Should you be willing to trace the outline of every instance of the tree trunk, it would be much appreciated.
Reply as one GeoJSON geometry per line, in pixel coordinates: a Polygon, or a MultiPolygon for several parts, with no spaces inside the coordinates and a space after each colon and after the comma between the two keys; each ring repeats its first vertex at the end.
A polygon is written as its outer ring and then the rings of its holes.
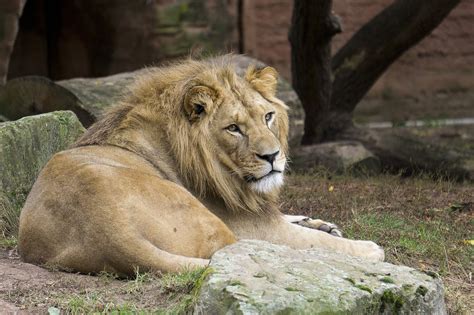
{"type": "Polygon", "coordinates": [[[0,85],[5,84],[7,76],[10,57],[18,31],[19,25],[19,19],[23,10],[26,0],[2,0],[0,3],[0,74],[0,85]]]}
{"type": "Polygon", "coordinates": [[[305,110],[305,130],[302,144],[308,144],[320,140],[321,131],[324,127],[323,123],[330,109],[331,89],[331,53],[330,46],[332,36],[341,31],[340,25],[336,17],[331,15],[332,0],[294,0],[292,23],[289,36],[292,49],[291,61],[292,65],[292,75],[293,85],[301,100],[305,110]]]}
{"type": "MultiPolygon", "coordinates": [[[[305,132],[302,143],[306,145],[325,141],[342,140],[359,141],[379,158],[383,167],[405,172],[424,171],[459,178],[474,178],[474,160],[468,156],[456,153],[437,145],[424,143],[413,135],[401,134],[396,130],[386,133],[382,133],[354,128],[352,121],[352,113],[357,104],[388,67],[403,53],[430,33],[449,13],[461,0],[396,0],[359,30],[335,56],[332,63],[334,78],[331,85],[331,70],[328,66],[330,55],[329,48],[331,37],[335,32],[330,13],[331,1],[299,1],[295,0],[290,40],[292,48],[292,73],[294,87],[300,98],[306,113],[305,132]]],[[[303,150],[303,158],[308,158],[308,152],[303,150]]],[[[337,148],[345,143],[334,143],[337,148]]]]}
{"type": "Polygon", "coordinates": [[[420,41],[442,22],[445,17],[459,4],[461,0],[397,0],[376,16],[356,33],[345,46],[340,49],[333,59],[332,67],[334,74],[333,89],[330,110],[336,113],[343,113],[351,115],[357,104],[389,66],[407,50],[420,41]]]}

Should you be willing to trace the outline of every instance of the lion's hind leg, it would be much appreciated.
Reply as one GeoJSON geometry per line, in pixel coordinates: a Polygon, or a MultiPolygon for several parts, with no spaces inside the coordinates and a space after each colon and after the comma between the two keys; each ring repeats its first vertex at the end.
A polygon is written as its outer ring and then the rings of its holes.
{"type": "Polygon", "coordinates": [[[141,271],[179,272],[192,269],[208,267],[209,259],[205,259],[185,256],[168,252],[157,247],[150,242],[142,238],[134,249],[128,248],[122,257],[116,257],[120,259],[113,264],[123,272],[129,275],[135,273],[137,269],[141,271]]]}
{"type": "Polygon", "coordinates": [[[60,270],[94,274],[104,271],[126,276],[133,276],[137,270],[141,271],[178,272],[191,269],[206,267],[209,263],[209,259],[194,258],[170,253],[160,249],[148,241],[142,238],[133,240],[135,246],[131,247],[126,247],[112,244],[104,251],[100,253],[91,251],[81,246],[70,245],[45,263],[45,267],[56,268],[60,270]]]}
{"type": "Polygon", "coordinates": [[[329,222],[318,219],[312,219],[308,217],[304,216],[292,215],[284,215],[284,219],[291,223],[297,224],[301,226],[313,229],[322,231],[330,234],[334,236],[341,237],[343,236],[342,232],[337,225],[329,222]]]}

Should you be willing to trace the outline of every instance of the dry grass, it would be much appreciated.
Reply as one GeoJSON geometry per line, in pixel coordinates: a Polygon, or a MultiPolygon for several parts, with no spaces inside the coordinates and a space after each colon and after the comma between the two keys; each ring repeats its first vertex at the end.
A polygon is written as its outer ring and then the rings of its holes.
{"type": "MultiPolygon", "coordinates": [[[[0,235],[7,236],[13,236],[17,235],[19,226],[19,217],[21,210],[21,206],[11,201],[13,199],[6,196],[0,191],[0,235]]],[[[27,197],[23,197],[23,201],[24,199],[27,197]]]]}
{"type": "Polygon", "coordinates": [[[374,240],[385,248],[388,262],[399,264],[404,264],[418,269],[434,271],[440,274],[445,284],[448,310],[452,314],[468,314],[474,307],[474,286],[472,278],[474,247],[464,241],[474,239],[474,184],[435,180],[426,177],[404,178],[393,175],[383,175],[371,178],[356,178],[344,176],[335,176],[322,172],[289,175],[281,209],[290,214],[300,214],[322,219],[338,224],[349,238],[366,239],[374,240]]]}

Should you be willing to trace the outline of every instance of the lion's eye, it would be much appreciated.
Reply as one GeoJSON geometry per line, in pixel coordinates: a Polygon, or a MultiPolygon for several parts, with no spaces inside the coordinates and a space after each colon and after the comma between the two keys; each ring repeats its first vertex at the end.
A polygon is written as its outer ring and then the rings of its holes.
{"type": "Polygon", "coordinates": [[[239,132],[239,133],[241,132],[239,127],[235,124],[230,124],[232,125],[229,125],[226,129],[231,132],[239,132]]]}
{"type": "Polygon", "coordinates": [[[203,112],[204,112],[205,109],[203,105],[198,103],[193,104],[194,106],[194,110],[197,115],[199,115],[203,112]]]}
{"type": "Polygon", "coordinates": [[[265,121],[267,122],[271,121],[272,117],[273,119],[274,112],[270,112],[266,114],[265,117],[265,121]]]}

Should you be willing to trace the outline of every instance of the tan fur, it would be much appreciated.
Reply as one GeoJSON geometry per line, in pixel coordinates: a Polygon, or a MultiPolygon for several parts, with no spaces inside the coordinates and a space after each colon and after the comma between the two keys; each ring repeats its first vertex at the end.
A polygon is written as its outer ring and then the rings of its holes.
{"type": "Polygon", "coordinates": [[[131,95],[90,128],[72,149],[56,154],[42,171],[29,196],[21,214],[19,248],[23,259],[28,262],[52,264],[83,272],[99,272],[103,269],[131,275],[136,267],[145,270],[175,271],[187,266],[203,266],[217,249],[243,238],[261,239],[298,248],[323,247],[376,260],[383,259],[383,251],[372,242],[347,240],[331,236],[319,231],[300,227],[283,220],[277,206],[279,192],[287,151],[288,119],[286,105],[275,97],[277,74],[273,68],[249,68],[243,78],[236,75],[231,55],[210,61],[187,60],[171,66],[149,71],[131,89],[131,95]]]}

